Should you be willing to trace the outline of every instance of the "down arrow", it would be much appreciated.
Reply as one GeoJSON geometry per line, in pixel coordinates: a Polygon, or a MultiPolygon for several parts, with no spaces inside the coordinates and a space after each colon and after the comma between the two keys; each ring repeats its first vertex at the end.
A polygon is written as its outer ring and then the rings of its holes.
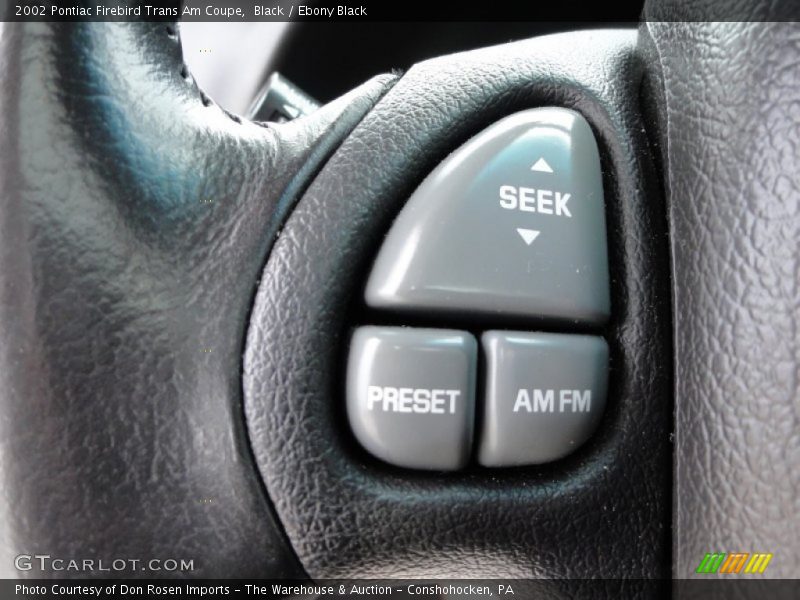
{"type": "Polygon", "coordinates": [[[522,228],[517,228],[516,230],[522,238],[526,245],[530,245],[539,235],[541,231],[522,228]]]}

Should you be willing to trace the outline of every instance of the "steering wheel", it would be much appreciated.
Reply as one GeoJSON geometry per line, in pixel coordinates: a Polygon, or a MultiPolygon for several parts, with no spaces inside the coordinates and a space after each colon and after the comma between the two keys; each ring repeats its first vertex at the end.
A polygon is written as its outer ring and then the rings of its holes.
{"type": "MultiPolygon", "coordinates": [[[[699,22],[701,7],[676,1],[648,5],[640,29],[569,32],[428,60],[403,73],[376,77],[311,114],[283,124],[249,122],[227,112],[203,94],[183,63],[177,23],[3,23],[2,28],[0,191],[0,570],[5,577],[59,576],[47,569],[14,567],[18,555],[191,560],[191,577],[514,577],[550,579],[554,597],[569,592],[562,578],[643,578],[690,578],[707,552],[771,552],[770,576],[787,578],[800,573],[798,279],[798,127],[797,28],[764,4],[750,23],[699,22]],[[612,354],[607,408],[598,431],[579,452],[549,465],[494,470],[476,467],[445,475],[391,467],[371,457],[351,438],[343,408],[344,363],[350,329],[385,317],[363,303],[363,286],[381,242],[413,190],[449,154],[482,130],[514,112],[541,106],[568,107],[584,116],[597,139],[606,198],[612,314],[602,331],[612,354]]],[[[127,566],[111,576],[138,575],[127,566]]]]}

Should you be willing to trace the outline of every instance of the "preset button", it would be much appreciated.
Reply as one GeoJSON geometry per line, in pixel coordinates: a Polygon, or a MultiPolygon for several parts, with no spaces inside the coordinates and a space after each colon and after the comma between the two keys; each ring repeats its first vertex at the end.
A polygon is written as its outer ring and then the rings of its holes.
{"type": "Polygon", "coordinates": [[[452,470],[464,467],[470,454],[473,432],[477,346],[475,338],[467,332],[451,330],[369,326],[356,329],[351,340],[346,388],[348,418],[354,434],[363,447],[375,456],[389,463],[410,468],[438,470],[452,470]]]}

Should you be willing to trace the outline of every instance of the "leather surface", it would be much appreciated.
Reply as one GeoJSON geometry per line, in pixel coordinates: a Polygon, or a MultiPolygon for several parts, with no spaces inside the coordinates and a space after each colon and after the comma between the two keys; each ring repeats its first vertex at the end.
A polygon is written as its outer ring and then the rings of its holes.
{"type": "MultiPolygon", "coordinates": [[[[270,245],[286,213],[318,167],[391,82],[391,76],[377,79],[308,117],[276,127],[237,121],[204,97],[184,71],[176,30],[163,24],[2,24],[0,49],[0,339],[0,576],[57,575],[54,571],[14,571],[13,556],[38,553],[69,559],[179,559],[193,561],[194,569],[183,573],[135,572],[139,576],[297,576],[303,573],[277,524],[252,461],[241,410],[241,348],[253,294],[270,245]]],[[[123,575],[130,572],[94,572],[83,576],[123,575]]]]}
{"type": "MultiPolygon", "coordinates": [[[[288,220],[263,272],[247,338],[244,380],[246,416],[257,462],[294,549],[311,576],[315,576],[669,577],[671,366],[666,221],[638,107],[642,68],[634,31],[601,31],[559,35],[432,60],[413,67],[370,112],[328,162],[288,220]],[[438,162],[481,128],[514,111],[541,105],[569,106],[582,113],[594,128],[601,151],[607,197],[612,278],[612,321],[604,332],[611,346],[612,366],[608,409],[596,437],[571,457],[549,466],[500,470],[473,469],[445,476],[395,469],[365,455],[349,434],[343,412],[343,372],[349,327],[356,324],[390,322],[391,316],[364,311],[362,286],[381,239],[411,191],[438,162]]],[[[446,324],[478,330],[499,324],[468,320],[446,324]]],[[[538,329],[538,322],[522,320],[507,324],[522,329],[538,329]]]]}
{"type": "MultiPolygon", "coordinates": [[[[675,2],[649,5],[643,35],[652,53],[652,64],[661,68],[654,86],[671,226],[676,376],[673,538],[674,577],[691,577],[706,552],[769,552],[775,554],[764,576],[776,578],[799,577],[800,565],[800,309],[797,286],[800,279],[800,177],[798,163],[800,104],[800,49],[797,23],[667,23],[654,21],[665,14],[675,16],[675,2]]],[[[785,16],[774,11],[798,6],[788,3],[740,3],[740,11],[750,6],[757,17],[770,20],[785,16]]]]}

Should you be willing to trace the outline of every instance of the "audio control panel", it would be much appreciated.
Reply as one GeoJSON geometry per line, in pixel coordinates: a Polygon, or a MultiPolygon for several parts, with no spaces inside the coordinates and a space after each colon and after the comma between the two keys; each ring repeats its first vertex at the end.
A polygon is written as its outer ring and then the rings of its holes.
{"type": "Polygon", "coordinates": [[[547,463],[564,457],[584,443],[596,429],[605,408],[608,382],[609,348],[602,336],[574,332],[575,326],[600,328],[611,316],[604,197],[598,148],[589,124],[578,112],[562,108],[536,108],[513,114],[484,130],[450,155],[417,188],[391,228],[381,248],[366,285],[365,300],[371,308],[400,315],[451,315],[541,323],[543,331],[490,329],[475,333],[452,329],[364,326],[355,329],[350,345],[346,390],[347,415],[354,435],[364,448],[380,459],[402,467],[433,470],[458,470],[473,458],[487,468],[547,463]]]}

